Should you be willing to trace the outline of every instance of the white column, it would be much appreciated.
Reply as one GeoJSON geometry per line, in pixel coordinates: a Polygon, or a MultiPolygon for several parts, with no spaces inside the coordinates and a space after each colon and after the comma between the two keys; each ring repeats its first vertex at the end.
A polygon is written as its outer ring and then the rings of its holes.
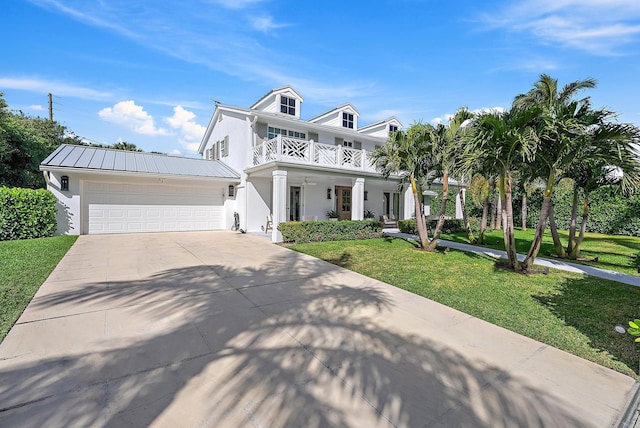
{"type": "MultiPolygon", "coordinates": [[[[456,219],[460,219],[463,218],[462,207],[459,193],[456,193],[456,219]]],[[[466,189],[462,189],[462,197],[465,201],[466,199],[466,189]]]]}
{"type": "Polygon", "coordinates": [[[351,213],[351,220],[362,220],[364,217],[364,188],[365,178],[357,178],[352,188],[352,192],[351,196],[352,200],[351,213]]]}
{"type": "Polygon", "coordinates": [[[414,197],[412,191],[411,185],[409,184],[406,189],[404,193],[404,204],[403,219],[407,220],[416,217],[415,208],[415,204],[414,197]]]}
{"type": "Polygon", "coordinates": [[[286,208],[287,190],[287,171],[279,170],[272,171],[273,189],[272,214],[273,218],[272,242],[282,242],[282,235],[278,230],[278,225],[282,222],[286,222],[287,216],[286,208]]]}

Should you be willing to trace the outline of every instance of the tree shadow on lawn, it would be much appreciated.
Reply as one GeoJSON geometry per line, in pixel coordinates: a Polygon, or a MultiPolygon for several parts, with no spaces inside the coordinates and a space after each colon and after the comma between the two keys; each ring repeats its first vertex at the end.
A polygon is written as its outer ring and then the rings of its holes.
{"type": "Polygon", "coordinates": [[[0,349],[6,358],[0,362],[0,426],[53,426],[194,425],[238,426],[251,423],[272,426],[359,426],[365,419],[381,426],[427,426],[434,424],[469,426],[589,426],[591,421],[575,419],[563,404],[496,367],[480,363],[429,338],[429,333],[413,334],[385,327],[381,321],[392,313],[395,303],[387,288],[370,279],[354,285],[354,276],[290,250],[288,256],[274,258],[264,267],[229,267],[215,264],[164,270],[143,280],[93,283],[40,295],[32,304],[47,316],[15,326],[19,329],[44,329],[57,346],[55,352],[44,343],[15,343],[11,334],[0,349]],[[88,321],[97,318],[98,328],[88,321]]]}
{"type": "Polygon", "coordinates": [[[615,332],[614,328],[616,324],[628,325],[628,321],[638,317],[640,313],[640,309],[637,304],[640,300],[640,288],[629,285],[616,283],[590,277],[578,279],[566,279],[560,284],[557,293],[533,296],[538,302],[567,325],[575,328],[589,339],[591,347],[606,352],[632,369],[635,373],[639,375],[640,349],[634,341],[632,336],[626,334],[622,335],[615,332]]]}

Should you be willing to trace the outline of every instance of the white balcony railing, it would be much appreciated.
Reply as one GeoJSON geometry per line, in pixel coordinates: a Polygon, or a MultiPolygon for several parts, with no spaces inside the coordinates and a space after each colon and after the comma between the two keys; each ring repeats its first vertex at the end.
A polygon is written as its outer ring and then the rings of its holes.
{"type": "Polygon", "coordinates": [[[323,166],[344,169],[375,172],[375,168],[371,164],[369,151],[340,146],[324,144],[311,141],[280,136],[263,142],[253,148],[252,165],[257,166],[273,161],[283,161],[311,165],[323,166]]]}

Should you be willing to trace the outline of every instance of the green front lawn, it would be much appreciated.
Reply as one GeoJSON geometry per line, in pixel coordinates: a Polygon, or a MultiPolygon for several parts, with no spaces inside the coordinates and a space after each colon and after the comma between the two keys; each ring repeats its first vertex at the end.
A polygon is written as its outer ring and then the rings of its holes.
{"type": "Polygon", "coordinates": [[[0,342],[2,341],[33,297],[35,293],[76,240],[77,236],[57,236],[57,237],[0,242],[0,342]]]}
{"type": "MultiPolygon", "coordinates": [[[[580,257],[589,260],[567,261],[638,276],[637,270],[640,263],[640,238],[638,237],[586,233],[585,238],[581,247],[580,257]],[[593,261],[594,257],[598,257],[598,262],[593,261]]],[[[521,230],[516,228],[515,233],[517,253],[526,254],[529,249],[535,233],[535,229],[521,230]]],[[[485,233],[485,247],[504,250],[503,232],[500,230],[485,233]]],[[[555,255],[555,249],[550,232],[547,230],[544,236],[539,256],[549,258],[549,255],[555,255]]],[[[442,234],[441,239],[464,243],[469,243],[466,232],[442,234]]],[[[568,231],[559,231],[560,238],[565,246],[568,240],[568,231]]]]}
{"type": "Polygon", "coordinates": [[[637,377],[640,358],[640,347],[630,335],[620,335],[614,332],[614,326],[640,316],[640,288],[572,273],[552,270],[548,275],[525,276],[494,268],[494,259],[470,253],[452,251],[445,253],[429,253],[414,250],[414,244],[401,239],[384,238],[368,240],[314,243],[290,245],[291,249],[314,256],[431,299],[474,316],[629,375],[637,377]]]}

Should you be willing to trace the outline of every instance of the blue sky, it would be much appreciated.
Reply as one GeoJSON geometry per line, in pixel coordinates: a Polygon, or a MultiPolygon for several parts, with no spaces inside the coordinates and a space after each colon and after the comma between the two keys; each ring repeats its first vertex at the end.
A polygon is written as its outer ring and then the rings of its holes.
{"type": "Polygon", "coordinates": [[[247,107],[273,88],[291,84],[305,99],[300,113],[305,120],[349,101],[360,111],[360,126],[394,115],[407,124],[443,120],[461,106],[477,109],[509,106],[515,95],[528,91],[542,72],[552,75],[562,84],[589,77],[599,80],[597,89],[586,92],[597,107],[606,107],[619,113],[619,121],[640,124],[640,0],[564,0],[448,1],[408,0],[353,2],[346,1],[210,0],[168,1],[157,0],[4,0],[0,33],[5,41],[0,59],[0,89],[11,108],[32,115],[47,116],[47,92],[54,93],[54,118],[90,141],[111,144],[124,139],[146,150],[193,156],[214,108],[213,98],[225,104],[247,107]]]}

